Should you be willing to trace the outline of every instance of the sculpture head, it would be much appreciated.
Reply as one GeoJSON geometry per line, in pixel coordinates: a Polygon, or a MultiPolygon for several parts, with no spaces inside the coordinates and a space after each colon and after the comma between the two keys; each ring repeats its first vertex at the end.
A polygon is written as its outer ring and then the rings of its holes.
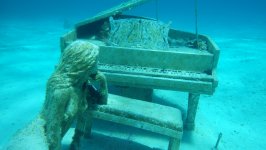
{"type": "Polygon", "coordinates": [[[97,65],[98,59],[99,47],[93,44],[86,41],[77,40],[68,46],[64,51],[61,56],[60,60],[56,69],[55,73],[60,75],[70,77],[71,81],[78,82],[84,82],[89,79],[89,76],[97,73],[97,65]]]}

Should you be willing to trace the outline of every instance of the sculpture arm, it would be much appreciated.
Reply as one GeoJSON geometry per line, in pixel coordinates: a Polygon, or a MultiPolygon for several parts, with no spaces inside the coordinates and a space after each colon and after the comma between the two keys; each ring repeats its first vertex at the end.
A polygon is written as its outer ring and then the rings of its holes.
{"type": "Polygon", "coordinates": [[[108,90],[106,77],[105,76],[102,72],[98,71],[92,79],[95,81],[99,82],[99,89],[98,89],[100,97],[99,100],[99,104],[107,104],[108,94],[108,90]]]}
{"type": "Polygon", "coordinates": [[[62,126],[62,136],[64,136],[66,132],[67,132],[74,120],[78,112],[79,107],[77,106],[79,105],[78,102],[78,97],[71,89],[70,97],[68,102],[65,108],[64,116],[64,120],[62,126]]]}
{"type": "Polygon", "coordinates": [[[71,93],[71,95],[68,103],[66,107],[65,113],[64,115],[66,120],[70,118],[76,117],[74,116],[77,114],[78,110],[78,97],[79,96],[75,95],[75,93],[71,93]]]}

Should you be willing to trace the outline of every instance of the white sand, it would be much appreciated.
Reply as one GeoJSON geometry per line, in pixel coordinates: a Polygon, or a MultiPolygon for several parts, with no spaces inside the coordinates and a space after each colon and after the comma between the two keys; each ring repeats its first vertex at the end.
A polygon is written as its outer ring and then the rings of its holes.
{"type": "Polygon", "coordinates": [[[35,117],[37,118],[35,119],[24,128],[20,129],[12,138],[8,143],[5,149],[12,150],[27,150],[31,149],[38,150],[48,150],[48,146],[45,135],[43,125],[44,127],[45,121],[39,117],[35,117]]]}
{"type": "MultiPolygon", "coordinates": [[[[261,150],[266,149],[265,137],[266,133],[266,119],[265,115],[266,105],[266,80],[265,76],[266,72],[266,35],[259,28],[246,30],[242,29],[236,31],[223,30],[216,33],[206,30],[206,34],[210,33],[221,49],[221,56],[219,62],[218,72],[219,84],[215,94],[211,96],[202,95],[200,100],[198,112],[196,120],[196,128],[194,132],[185,132],[181,144],[181,150],[191,150],[189,149],[202,150],[210,149],[214,146],[220,131],[223,135],[218,149],[242,150],[247,149],[261,150]]],[[[1,20],[0,27],[0,116],[0,149],[7,143],[9,138],[19,129],[26,126],[38,113],[41,108],[45,94],[45,87],[46,81],[52,72],[60,53],[59,44],[59,37],[66,31],[63,27],[63,22],[52,20],[37,20],[33,21],[21,20],[1,20]]],[[[164,137],[139,130],[101,121],[97,121],[93,128],[93,138],[83,142],[82,148],[89,147],[92,149],[113,149],[117,150],[121,149],[142,149],[144,150],[153,148],[162,149],[167,149],[168,139],[164,137]]],[[[181,107],[183,112],[186,108],[186,94],[170,91],[164,91],[156,90],[154,94],[155,102],[167,104],[173,106],[181,107]]],[[[63,142],[63,149],[67,149],[71,138],[71,132],[69,132],[63,142]]]]}

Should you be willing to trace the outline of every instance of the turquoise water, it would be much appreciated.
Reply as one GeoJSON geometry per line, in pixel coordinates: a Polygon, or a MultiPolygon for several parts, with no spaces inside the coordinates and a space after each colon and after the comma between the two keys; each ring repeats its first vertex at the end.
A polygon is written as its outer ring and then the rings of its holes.
{"type": "MultiPolygon", "coordinates": [[[[266,33],[265,0],[237,0],[233,1],[225,0],[198,0],[198,25],[199,33],[209,35],[217,44],[221,50],[221,54],[218,65],[218,76],[219,84],[213,96],[202,95],[200,101],[196,122],[197,126],[194,132],[184,132],[180,149],[211,149],[215,144],[219,132],[224,133],[218,148],[226,150],[250,149],[259,150],[266,149],[265,138],[264,139],[266,122],[265,112],[266,108],[266,81],[265,77],[266,71],[266,33]]],[[[59,42],[59,37],[71,29],[74,24],[103,10],[119,4],[123,0],[79,0],[75,1],[47,0],[0,0],[0,119],[0,149],[4,146],[16,131],[23,127],[35,117],[40,110],[44,100],[46,82],[59,58],[60,53],[59,42]]],[[[94,139],[90,140],[88,146],[92,149],[167,149],[167,138],[118,125],[99,122],[95,128],[96,133],[94,139]]],[[[194,19],[194,0],[158,0],[158,18],[166,23],[172,22],[171,27],[181,30],[194,32],[195,28],[194,19]]],[[[182,106],[186,110],[186,101],[181,101],[187,97],[185,93],[169,91],[156,90],[154,94],[155,101],[159,103],[166,103],[172,106],[182,106]]],[[[156,18],[156,2],[150,2],[124,13],[156,18]]],[[[69,139],[65,139],[63,146],[64,150],[68,148],[69,139]]]]}

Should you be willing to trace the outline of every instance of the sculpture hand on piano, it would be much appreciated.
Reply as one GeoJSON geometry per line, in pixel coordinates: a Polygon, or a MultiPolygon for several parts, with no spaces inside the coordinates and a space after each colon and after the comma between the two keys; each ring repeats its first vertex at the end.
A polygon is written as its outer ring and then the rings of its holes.
{"type": "Polygon", "coordinates": [[[96,89],[93,85],[89,85],[88,88],[89,96],[90,94],[91,98],[87,98],[88,100],[88,103],[90,103],[89,101],[92,101],[89,99],[95,99],[95,102],[93,103],[100,104],[107,104],[108,94],[108,90],[106,77],[105,76],[102,72],[98,71],[97,72],[96,74],[93,74],[89,77],[91,77],[91,81],[95,81],[99,83],[99,89],[96,89]]]}

